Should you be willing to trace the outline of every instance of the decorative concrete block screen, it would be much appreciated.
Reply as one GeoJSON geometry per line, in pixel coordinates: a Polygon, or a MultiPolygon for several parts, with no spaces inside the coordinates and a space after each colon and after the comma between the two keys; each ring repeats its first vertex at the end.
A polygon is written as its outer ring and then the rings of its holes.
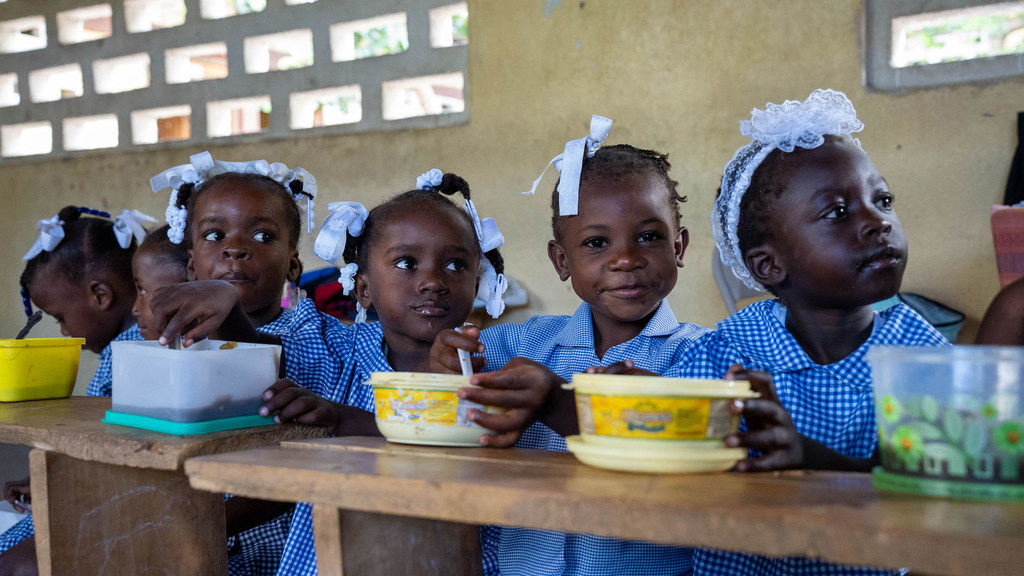
{"type": "Polygon", "coordinates": [[[447,0],[117,0],[0,0],[0,163],[26,157],[44,158],[146,147],[244,141],[325,134],[432,127],[469,122],[465,85],[468,56],[468,13],[466,3],[447,0]]]}

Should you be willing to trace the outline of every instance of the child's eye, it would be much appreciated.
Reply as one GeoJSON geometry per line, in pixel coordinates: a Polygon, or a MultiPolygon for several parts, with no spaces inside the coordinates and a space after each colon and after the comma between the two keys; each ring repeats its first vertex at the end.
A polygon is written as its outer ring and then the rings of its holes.
{"type": "Polygon", "coordinates": [[[406,258],[401,258],[395,261],[395,266],[400,269],[405,270],[410,270],[414,269],[416,264],[415,260],[411,258],[405,257],[406,258]]]}
{"type": "Polygon", "coordinates": [[[214,230],[216,231],[211,231],[207,232],[202,236],[204,240],[214,242],[222,240],[224,236],[222,232],[214,230]]]}
{"type": "Polygon", "coordinates": [[[878,208],[888,211],[893,209],[894,196],[890,193],[886,192],[887,193],[880,194],[875,203],[878,208]]]}
{"type": "Polygon", "coordinates": [[[255,241],[262,243],[267,243],[273,240],[273,235],[269,232],[263,231],[259,231],[252,236],[255,241]]]}
{"type": "Polygon", "coordinates": [[[662,239],[662,235],[660,233],[653,231],[646,231],[641,234],[638,238],[638,242],[654,242],[662,239]]]}
{"type": "Polygon", "coordinates": [[[467,265],[465,261],[459,260],[454,260],[446,264],[445,269],[451,271],[459,272],[463,271],[467,269],[467,265]]]}
{"type": "Polygon", "coordinates": [[[599,237],[591,237],[593,238],[588,238],[581,244],[584,246],[592,249],[596,249],[606,247],[608,243],[607,239],[599,237]]]}
{"type": "Polygon", "coordinates": [[[822,215],[824,219],[840,219],[845,218],[848,214],[848,208],[844,205],[840,205],[834,207],[822,215]]]}

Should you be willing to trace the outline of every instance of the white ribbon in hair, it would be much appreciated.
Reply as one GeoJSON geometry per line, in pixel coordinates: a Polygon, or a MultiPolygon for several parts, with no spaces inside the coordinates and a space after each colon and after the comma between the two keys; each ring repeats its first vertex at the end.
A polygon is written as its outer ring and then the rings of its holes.
{"type": "Polygon", "coordinates": [[[50,251],[54,250],[65,236],[63,226],[64,222],[56,215],[51,218],[38,221],[36,227],[40,234],[28,252],[23,256],[22,260],[27,261],[32,259],[43,251],[50,251]]]}
{"type": "Polygon", "coordinates": [[[477,298],[485,302],[487,311],[493,318],[497,318],[503,311],[505,307],[503,296],[509,286],[503,274],[497,274],[492,264],[486,257],[486,253],[498,248],[505,242],[493,217],[480,219],[472,200],[466,199],[464,209],[472,219],[481,250],[481,263],[480,268],[481,276],[478,288],[477,298]]]}
{"type": "Polygon", "coordinates": [[[354,320],[355,323],[365,323],[367,319],[367,310],[362,306],[360,302],[356,301],[356,306],[355,304],[357,314],[354,320]]]}
{"type": "Polygon", "coordinates": [[[138,244],[143,241],[147,234],[141,223],[144,222],[157,222],[157,220],[137,210],[122,210],[121,214],[113,219],[113,223],[114,233],[121,248],[126,249],[130,248],[133,237],[138,244]]]}
{"type": "Polygon", "coordinates": [[[367,209],[359,202],[333,202],[328,205],[330,213],[324,220],[314,244],[314,254],[332,264],[336,264],[343,257],[348,235],[355,237],[361,236],[368,213],[367,209]]]}
{"type": "Polygon", "coordinates": [[[443,180],[443,172],[440,170],[435,168],[417,177],[416,184],[417,189],[422,190],[430,190],[439,187],[443,180]]]}
{"type": "Polygon", "coordinates": [[[343,295],[348,296],[355,287],[354,277],[358,272],[358,267],[357,263],[353,262],[339,269],[339,275],[338,282],[342,285],[343,291],[343,295]]]}
{"type": "Polygon", "coordinates": [[[534,182],[530,190],[523,194],[533,194],[547,170],[553,164],[561,177],[557,188],[559,196],[559,216],[572,216],[578,214],[578,198],[582,164],[584,157],[592,157],[603,143],[610,131],[613,121],[600,115],[592,115],[589,135],[585,137],[568,141],[565,146],[563,152],[551,160],[542,173],[534,182]]]}

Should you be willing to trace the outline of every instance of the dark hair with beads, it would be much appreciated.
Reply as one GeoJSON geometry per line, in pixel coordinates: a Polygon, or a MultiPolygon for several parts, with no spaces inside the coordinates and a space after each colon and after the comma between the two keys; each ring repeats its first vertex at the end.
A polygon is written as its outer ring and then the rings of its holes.
{"type": "MultiPolygon", "coordinates": [[[[583,159],[580,180],[581,195],[584,182],[590,178],[601,177],[609,177],[618,180],[624,180],[642,174],[647,174],[661,180],[667,189],[667,200],[673,212],[675,223],[678,228],[682,227],[679,204],[687,201],[685,196],[680,196],[677,191],[678,182],[672,179],[668,173],[671,168],[667,155],[653,150],[642,149],[626,144],[618,144],[599,148],[593,157],[583,159]]],[[[568,217],[559,215],[559,196],[556,183],[551,200],[553,237],[556,242],[562,242],[560,226],[563,219],[568,217]]]]}
{"type": "Polygon", "coordinates": [[[147,235],[147,237],[137,249],[137,253],[144,253],[153,257],[164,267],[170,267],[181,272],[183,279],[186,274],[189,259],[188,250],[184,243],[176,244],[170,241],[168,235],[169,225],[163,225],[147,235]]]}
{"type": "MultiPolygon", "coordinates": [[[[799,147],[788,153],[777,148],[769,153],[753,173],[750,184],[740,201],[739,215],[737,226],[737,237],[741,253],[764,244],[774,239],[773,229],[774,223],[774,202],[785,192],[779,180],[779,176],[788,165],[787,159],[805,149],[799,147]]],[[[853,138],[848,135],[825,135],[825,144],[838,143],[856,145],[853,138]]]]}
{"type": "MultiPolygon", "coordinates": [[[[444,175],[440,184],[427,190],[412,190],[394,197],[370,210],[360,236],[356,237],[348,236],[343,256],[345,261],[350,263],[355,262],[361,271],[366,271],[369,263],[369,254],[375,242],[378,228],[389,220],[401,209],[407,206],[418,204],[437,207],[438,210],[448,210],[462,220],[473,232],[478,248],[480,239],[476,237],[475,227],[469,214],[442,195],[450,196],[460,192],[466,200],[470,200],[470,189],[467,182],[457,175],[449,173],[444,175]]],[[[497,273],[503,273],[503,258],[497,248],[483,255],[491,262],[497,273]]]]}
{"type": "Polygon", "coordinates": [[[289,239],[289,248],[296,248],[301,231],[301,217],[296,201],[296,196],[301,195],[312,199],[312,195],[303,189],[303,182],[297,179],[290,182],[287,187],[267,176],[259,174],[232,172],[224,172],[202,182],[198,186],[187,183],[178,188],[177,206],[186,208],[188,213],[183,244],[191,247],[191,231],[194,220],[194,208],[197,198],[204,192],[224,184],[247,185],[279,197],[284,201],[286,217],[288,221],[289,239]]]}
{"type": "Polygon", "coordinates": [[[126,286],[134,286],[132,277],[131,262],[136,246],[134,239],[128,249],[121,248],[114,233],[113,226],[108,213],[75,206],[67,206],[58,213],[58,217],[63,223],[64,237],[53,251],[43,251],[27,261],[20,279],[23,298],[30,296],[29,287],[41,268],[53,269],[71,284],[76,285],[93,275],[104,273],[126,286]]]}

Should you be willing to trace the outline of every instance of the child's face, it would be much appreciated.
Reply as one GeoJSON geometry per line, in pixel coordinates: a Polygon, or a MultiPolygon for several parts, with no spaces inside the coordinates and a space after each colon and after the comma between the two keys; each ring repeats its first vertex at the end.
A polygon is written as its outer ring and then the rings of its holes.
{"type": "Polygon", "coordinates": [[[120,329],[120,317],[113,313],[113,292],[110,286],[100,281],[86,281],[79,285],[74,285],[67,281],[61,274],[43,269],[38,272],[34,280],[28,287],[31,298],[37,307],[57,320],[60,326],[61,333],[65,336],[85,338],[86,342],[84,348],[99,354],[118,334],[120,329]]]}
{"type": "Polygon", "coordinates": [[[297,250],[290,247],[289,228],[284,203],[285,199],[254,187],[229,181],[221,183],[214,188],[206,190],[196,199],[192,224],[192,248],[189,252],[189,278],[196,280],[224,280],[234,285],[239,292],[242,308],[252,317],[268,310],[279,311],[282,290],[286,281],[296,281],[301,271],[297,250]]]}
{"type": "Polygon", "coordinates": [[[611,177],[591,177],[580,183],[579,215],[562,219],[560,226],[561,242],[550,241],[548,254],[562,281],[569,279],[576,294],[591,306],[596,327],[601,330],[627,324],[645,324],[674,286],[688,239],[686,229],[678,229],[665,184],[658,179],[640,173],[624,180],[611,177]]]}
{"type": "Polygon", "coordinates": [[[183,282],[187,279],[180,267],[170,265],[163,259],[141,247],[135,252],[132,262],[133,276],[136,289],[136,298],[131,312],[136,318],[142,336],[148,340],[157,340],[161,334],[156,329],[157,324],[150,307],[150,300],[155,290],[160,287],[183,282]]]}
{"type": "Polygon", "coordinates": [[[427,204],[403,206],[376,230],[366,270],[360,270],[357,276],[357,295],[364,308],[372,307],[377,313],[389,346],[415,346],[432,342],[439,331],[461,326],[471,312],[477,287],[480,250],[472,228],[452,210],[438,210],[427,204]]]}
{"type": "Polygon", "coordinates": [[[779,185],[784,191],[776,201],[772,211],[774,239],[746,253],[748,267],[766,285],[774,286],[780,297],[789,305],[798,304],[829,308],[867,305],[890,297],[898,291],[907,258],[907,245],[903,230],[892,205],[893,197],[886,182],[868,156],[856,146],[837,142],[829,142],[819,147],[793,154],[779,173],[779,185]]]}

